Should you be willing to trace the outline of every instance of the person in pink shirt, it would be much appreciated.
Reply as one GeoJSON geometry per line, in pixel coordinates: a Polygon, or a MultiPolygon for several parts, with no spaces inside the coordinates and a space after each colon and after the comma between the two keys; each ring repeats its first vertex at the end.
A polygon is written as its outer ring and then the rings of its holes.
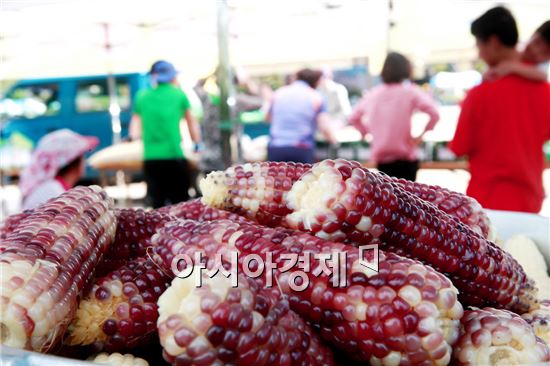
{"type": "Polygon", "coordinates": [[[408,82],[412,72],[411,64],[407,58],[401,54],[392,52],[388,54],[383,66],[381,76],[384,83],[369,91],[358,103],[349,119],[350,123],[356,127],[364,136],[368,133],[372,134],[371,158],[379,170],[391,176],[414,181],[418,170],[418,146],[421,142],[424,133],[434,128],[439,119],[439,114],[434,100],[415,84],[408,82]],[[421,111],[429,115],[429,121],[421,135],[416,137],[411,136],[411,117],[415,111],[421,111]]]}

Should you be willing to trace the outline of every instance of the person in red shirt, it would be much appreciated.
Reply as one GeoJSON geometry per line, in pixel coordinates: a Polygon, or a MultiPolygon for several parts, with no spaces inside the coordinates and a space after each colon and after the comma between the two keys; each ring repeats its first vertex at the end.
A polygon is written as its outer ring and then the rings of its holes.
{"type": "MultiPolygon", "coordinates": [[[[545,82],[536,82],[514,75],[509,75],[494,81],[486,81],[471,90],[464,100],[455,135],[449,146],[456,156],[468,156],[471,175],[471,179],[466,193],[477,199],[485,208],[536,213],[540,211],[544,197],[542,178],[545,160],[543,152],[543,144],[550,139],[550,85],[545,82]]],[[[471,32],[475,36],[480,58],[492,68],[500,63],[517,60],[521,57],[515,48],[518,40],[518,33],[516,23],[511,13],[503,7],[497,7],[488,11],[472,23],[471,32]]]]}

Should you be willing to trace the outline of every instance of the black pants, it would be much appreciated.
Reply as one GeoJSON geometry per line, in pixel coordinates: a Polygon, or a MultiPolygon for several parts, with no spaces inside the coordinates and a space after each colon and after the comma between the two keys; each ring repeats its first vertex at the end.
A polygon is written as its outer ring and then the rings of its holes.
{"type": "Polygon", "coordinates": [[[415,181],[417,173],[419,166],[418,160],[413,161],[403,160],[397,160],[392,162],[386,163],[379,163],[376,168],[392,177],[401,178],[411,181],[415,181]]]}
{"type": "Polygon", "coordinates": [[[189,191],[190,175],[188,165],[185,159],[173,159],[168,160],[146,160],[144,163],[144,170],[145,180],[147,184],[147,195],[151,205],[155,208],[188,200],[189,196],[188,189],[189,191]]]}

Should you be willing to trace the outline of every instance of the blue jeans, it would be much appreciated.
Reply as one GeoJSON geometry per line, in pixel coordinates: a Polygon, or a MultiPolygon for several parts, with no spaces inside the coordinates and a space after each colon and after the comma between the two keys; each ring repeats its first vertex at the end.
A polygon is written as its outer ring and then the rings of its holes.
{"type": "Polygon", "coordinates": [[[285,162],[308,163],[313,164],[315,161],[315,152],[314,148],[303,147],[285,146],[268,146],[268,161],[285,162]]]}

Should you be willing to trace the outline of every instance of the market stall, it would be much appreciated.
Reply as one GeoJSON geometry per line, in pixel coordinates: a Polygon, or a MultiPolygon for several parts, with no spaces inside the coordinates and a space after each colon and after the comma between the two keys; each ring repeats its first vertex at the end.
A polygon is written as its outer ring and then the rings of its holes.
{"type": "MultiPolygon", "coordinates": [[[[308,63],[351,64],[377,68],[390,45],[398,45],[414,59],[434,61],[453,43],[459,64],[473,59],[471,40],[463,28],[486,2],[468,2],[451,8],[448,1],[427,1],[418,6],[406,1],[373,2],[354,0],[257,2],[252,0],[178,2],[162,0],[154,6],[145,2],[100,0],[93,2],[54,2],[51,8],[37,6],[32,10],[11,2],[6,36],[0,39],[9,56],[0,73],[27,77],[40,74],[108,72],[109,83],[103,111],[110,116],[113,145],[95,152],[86,162],[105,176],[117,171],[117,184],[124,185],[124,177],[143,170],[144,149],[141,141],[124,142],[116,89],[115,71],[142,70],[158,57],[174,59],[187,79],[202,77],[216,66],[218,115],[211,124],[221,136],[213,145],[224,151],[215,158],[226,170],[216,168],[200,179],[200,200],[161,200],[176,203],[154,209],[118,207],[105,178],[99,185],[73,187],[54,173],[50,179],[64,190],[32,209],[0,218],[0,364],[12,366],[84,365],[161,366],[200,366],[479,365],[550,365],[550,219],[538,215],[486,210],[476,199],[442,187],[394,178],[371,168],[371,140],[348,125],[337,129],[336,140],[329,144],[319,136],[308,147],[316,146],[316,164],[267,161],[268,129],[262,114],[236,118],[232,65],[248,65],[253,72],[286,72],[308,63]],[[419,15],[434,10],[446,15],[419,25],[419,15]],[[65,71],[59,64],[60,54],[68,61],[65,71]],[[414,42],[410,42],[409,31],[416,28],[414,42]]],[[[468,170],[468,163],[453,156],[446,145],[454,134],[458,105],[442,106],[442,121],[419,146],[422,169],[468,170]]],[[[0,140],[0,151],[22,155],[8,164],[0,160],[0,171],[16,176],[28,159],[32,146],[12,134],[10,146],[0,140]]],[[[200,170],[200,139],[184,135],[176,156],[156,155],[148,161],[174,160],[180,166],[184,155],[196,172],[200,170]]],[[[522,23],[533,24],[545,17],[546,3],[533,0],[522,23]]],[[[466,76],[444,72],[434,86],[451,85],[466,76]]],[[[165,177],[179,193],[184,192],[172,168],[165,177]]],[[[76,105],[65,95],[68,104],[56,110],[61,114],[76,105]]],[[[172,130],[164,138],[177,136],[178,113],[172,130]]],[[[37,155],[48,169],[50,154],[37,155]]],[[[75,170],[83,171],[85,159],[80,155],[75,170]]],[[[134,99],[128,99],[126,114],[136,105],[134,99]]],[[[184,97],[174,104],[181,113],[184,97]]],[[[157,183],[155,178],[148,181],[149,189],[157,183]]]]}
{"type": "Polygon", "coordinates": [[[368,170],[356,163],[341,159],[320,161],[312,168],[306,165],[266,163],[247,164],[212,173],[200,182],[204,198],[148,211],[137,209],[113,209],[112,199],[98,186],[77,187],[31,211],[7,218],[0,233],[0,258],[4,304],[1,311],[2,361],[12,365],[81,364],[68,358],[63,361],[36,352],[67,356],[116,365],[161,365],[160,354],[168,364],[222,365],[235,363],[244,365],[304,363],[310,365],[359,364],[495,364],[495,357],[511,365],[550,363],[548,316],[550,310],[546,303],[548,274],[533,262],[548,263],[550,220],[537,216],[484,210],[474,199],[448,190],[394,179],[368,170]],[[483,342],[477,341],[479,328],[487,332],[483,342]],[[100,352],[121,354],[95,356],[100,352]]]}

